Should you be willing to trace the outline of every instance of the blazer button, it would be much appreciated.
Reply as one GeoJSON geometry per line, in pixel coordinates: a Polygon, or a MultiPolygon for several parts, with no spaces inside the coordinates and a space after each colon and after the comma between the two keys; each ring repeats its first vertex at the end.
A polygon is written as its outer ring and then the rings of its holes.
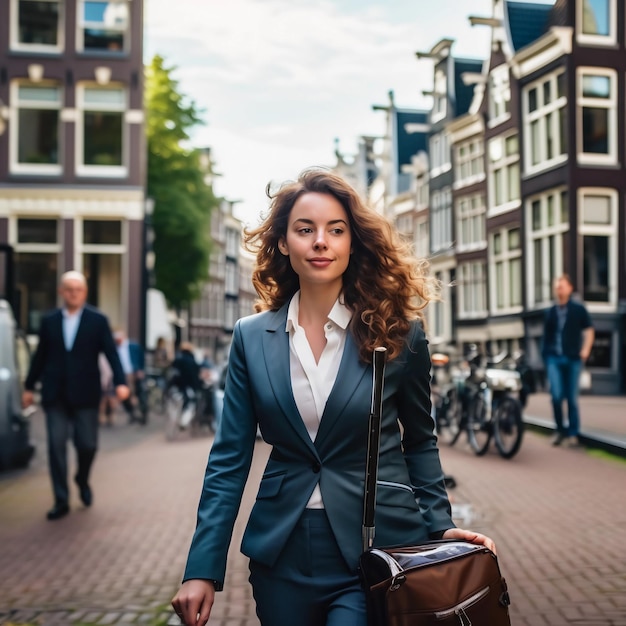
{"type": "Polygon", "coordinates": [[[321,469],[321,465],[317,462],[313,464],[311,468],[314,473],[319,473],[321,469]]]}

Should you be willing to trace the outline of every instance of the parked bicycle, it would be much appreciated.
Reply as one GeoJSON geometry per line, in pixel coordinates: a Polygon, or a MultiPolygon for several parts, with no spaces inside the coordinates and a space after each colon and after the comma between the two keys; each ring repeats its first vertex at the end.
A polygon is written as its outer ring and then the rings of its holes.
{"type": "Polygon", "coordinates": [[[484,455],[489,448],[492,436],[499,454],[504,458],[510,459],[520,450],[524,429],[522,414],[522,406],[518,397],[522,387],[520,375],[504,352],[487,362],[475,348],[468,356],[466,362],[453,373],[442,400],[436,420],[438,434],[442,440],[450,445],[454,445],[462,432],[466,432],[470,446],[477,455],[484,455]]]}

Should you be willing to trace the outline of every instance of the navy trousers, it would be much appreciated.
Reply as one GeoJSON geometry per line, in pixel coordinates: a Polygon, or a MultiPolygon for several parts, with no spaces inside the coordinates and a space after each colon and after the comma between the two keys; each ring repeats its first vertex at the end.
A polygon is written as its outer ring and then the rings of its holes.
{"type": "Polygon", "coordinates": [[[258,616],[262,626],[366,626],[367,621],[365,597],[357,572],[350,570],[342,557],[324,511],[306,509],[276,563],[271,568],[253,561],[250,562],[250,581],[252,585],[258,616]]]}

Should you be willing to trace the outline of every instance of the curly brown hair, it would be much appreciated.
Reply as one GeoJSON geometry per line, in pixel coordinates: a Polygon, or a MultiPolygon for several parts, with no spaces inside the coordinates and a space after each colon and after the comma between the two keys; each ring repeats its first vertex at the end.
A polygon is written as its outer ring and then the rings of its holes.
{"type": "Polygon", "coordinates": [[[341,204],[348,216],[352,239],[352,252],[348,266],[343,276],[342,300],[354,313],[350,327],[362,360],[369,363],[374,347],[382,345],[387,347],[389,359],[398,356],[403,348],[412,320],[418,319],[424,322],[423,311],[428,302],[436,298],[437,284],[428,274],[428,262],[415,258],[409,245],[403,241],[390,223],[382,216],[365,204],[354,189],[341,177],[327,170],[314,168],[302,171],[297,180],[284,183],[275,194],[267,186],[267,194],[271,201],[268,213],[260,227],[244,230],[244,240],[248,250],[256,252],[256,264],[252,280],[259,297],[255,307],[257,311],[277,310],[290,300],[299,287],[299,278],[292,268],[288,257],[280,253],[278,246],[280,240],[286,237],[290,212],[296,201],[304,194],[313,192],[331,195],[341,204]]]}

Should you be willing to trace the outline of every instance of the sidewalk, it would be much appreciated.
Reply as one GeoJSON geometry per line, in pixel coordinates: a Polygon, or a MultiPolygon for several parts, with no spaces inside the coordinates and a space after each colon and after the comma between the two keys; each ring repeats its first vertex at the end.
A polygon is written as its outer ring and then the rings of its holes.
{"type": "MultiPolygon", "coordinates": [[[[581,395],[579,404],[581,420],[581,440],[591,447],[599,447],[626,458],[626,396],[611,396],[581,395]]],[[[550,397],[548,393],[537,393],[529,396],[527,405],[524,410],[524,418],[527,423],[539,429],[549,432],[555,431],[550,397]]],[[[564,406],[565,416],[567,415],[566,402],[564,406]]]]}

